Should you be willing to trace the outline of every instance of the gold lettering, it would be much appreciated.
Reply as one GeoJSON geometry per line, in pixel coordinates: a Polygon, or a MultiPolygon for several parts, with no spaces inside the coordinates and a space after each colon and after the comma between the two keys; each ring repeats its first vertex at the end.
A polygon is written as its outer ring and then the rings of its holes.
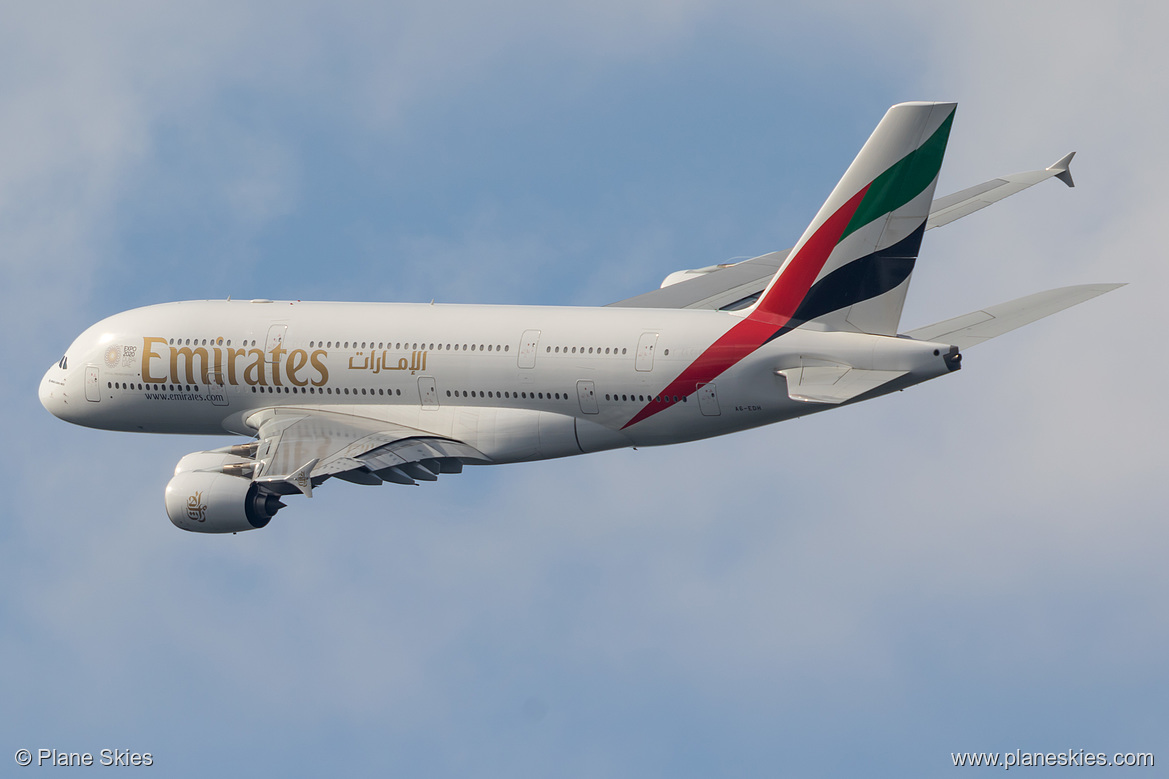
{"type": "Polygon", "coordinates": [[[245,368],[243,379],[246,385],[267,385],[265,368],[266,360],[266,356],[263,350],[257,348],[249,351],[248,354],[254,357],[253,362],[245,368]]]}
{"type": "Polygon", "coordinates": [[[288,356],[288,360],[286,368],[286,372],[289,382],[296,386],[301,387],[308,385],[308,379],[300,380],[296,374],[306,365],[309,359],[309,354],[304,350],[298,349],[290,352],[288,356]]]}
{"type": "Polygon", "coordinates": [[[228,362],[228,382],[234,386],[238,386],[239,382],[237,377],[236,360],[237,358],[246,354],[246,349],[227,348],[228,362]]]}
{"type": "Polygon", "coordinates": [[[166,359],[163,355],[154,353],[154,344],[166,345],[166,339],[154,337],[144,337],[142,357],[142,373],[143,381],[149,383],[165,383],[167,379],[165,375],[159,377],[152,374],[150,363],[153,358],[166,359]]]}
{"type": "Polygon", "coordinates": [[[278,342],[271,350],[271,357],[273,380],[275,385],[282,386],[280,375],[280,356],[286,353],[282,345],[282,342],[278,342]]]}
{"type": "Polygon", "coordinates": [[[326,365],[324,364],[323,357],[327,356],[327,352],[323,350],[316,350],[310,355],[310,359],[313,366],[319,373],[319,379],[312,382],[313,385],[319,387],[323,386],[327,383],[329,374],[326,365]]]}
{"type": "Polygon", "coordinates": [[[171,347],[170,366],[172,379],[177,383],[200,384],[209,384],[209,356],[206,349],[199,347],[193,348],[184,347],[179,348],[171,347]],[[179,376],[179,361],[180,357],[184,358],[185,366],[186,382],[179,376]],[[194,362],[196,357],[200,357],[200,377],[196,377],[194,362]]]}

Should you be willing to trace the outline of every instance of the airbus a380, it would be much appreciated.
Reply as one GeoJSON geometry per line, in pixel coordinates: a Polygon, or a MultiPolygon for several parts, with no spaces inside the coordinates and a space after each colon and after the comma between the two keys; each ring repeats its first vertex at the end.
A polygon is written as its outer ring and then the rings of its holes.
{"type": "Polygon", "coordinates": [[[108,317],[83,332],[40,382],[40,400],[53,415],[76,424],[108,430],[249,436],[251,441],[182,457],[165,491],[166,513],[177,527],[195,532],[230,533],[264,527],[292,494],[308,495],[329,477],[366,485],[431,481],[469,465],[500,464],[569,456],[623,447],[672,444],[765,425],[884,395],[959,370],[961,350],[1120,286],[1101,283],[1056,289],[899,334],[899,319],[923,234],[1052,176],[1071,186],[1070,154],[1050,168],[999,178],[935,201],[934,191],[957,104],[905,102],[889,110],[794,247],[739,263],[673,273],[658,290],[600,308],[269,301],[192,301],[149,306],[108,317]]]}

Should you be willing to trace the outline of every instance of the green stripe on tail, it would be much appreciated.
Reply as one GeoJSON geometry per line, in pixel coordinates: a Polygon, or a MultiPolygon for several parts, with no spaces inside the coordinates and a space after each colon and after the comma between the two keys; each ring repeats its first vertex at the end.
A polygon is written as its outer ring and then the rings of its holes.
{"type": "Polygon", "coordinates": [[[874,179],[862,202],[841,236],[841,241],[852,233],[879,218],[907,204],[922,192],[938,175],[944,155],[955,112],[953,110],[927,141],[874,179]]]}

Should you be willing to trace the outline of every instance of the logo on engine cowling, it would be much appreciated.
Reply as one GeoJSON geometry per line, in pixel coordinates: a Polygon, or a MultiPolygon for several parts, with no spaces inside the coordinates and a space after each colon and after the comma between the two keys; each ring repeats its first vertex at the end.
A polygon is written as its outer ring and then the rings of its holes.
{"type": "Polygon", "coordinates": [[[205,522],[206,516],[207,506],[202,503],[202,492],[196,492],[187,498],[187,516],[189,520],[200,522],[205,522]]]}

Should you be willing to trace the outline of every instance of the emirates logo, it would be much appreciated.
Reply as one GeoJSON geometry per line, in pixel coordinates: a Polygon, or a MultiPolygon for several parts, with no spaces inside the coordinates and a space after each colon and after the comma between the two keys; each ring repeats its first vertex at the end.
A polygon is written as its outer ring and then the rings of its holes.
{"type": "Polygon", "coordinates": [[[202,492],[196,492],[187,498],[187,515],[188,519],[201,523],[206,521],[206,515],[207,507],[202,501],[202,492]]]}

